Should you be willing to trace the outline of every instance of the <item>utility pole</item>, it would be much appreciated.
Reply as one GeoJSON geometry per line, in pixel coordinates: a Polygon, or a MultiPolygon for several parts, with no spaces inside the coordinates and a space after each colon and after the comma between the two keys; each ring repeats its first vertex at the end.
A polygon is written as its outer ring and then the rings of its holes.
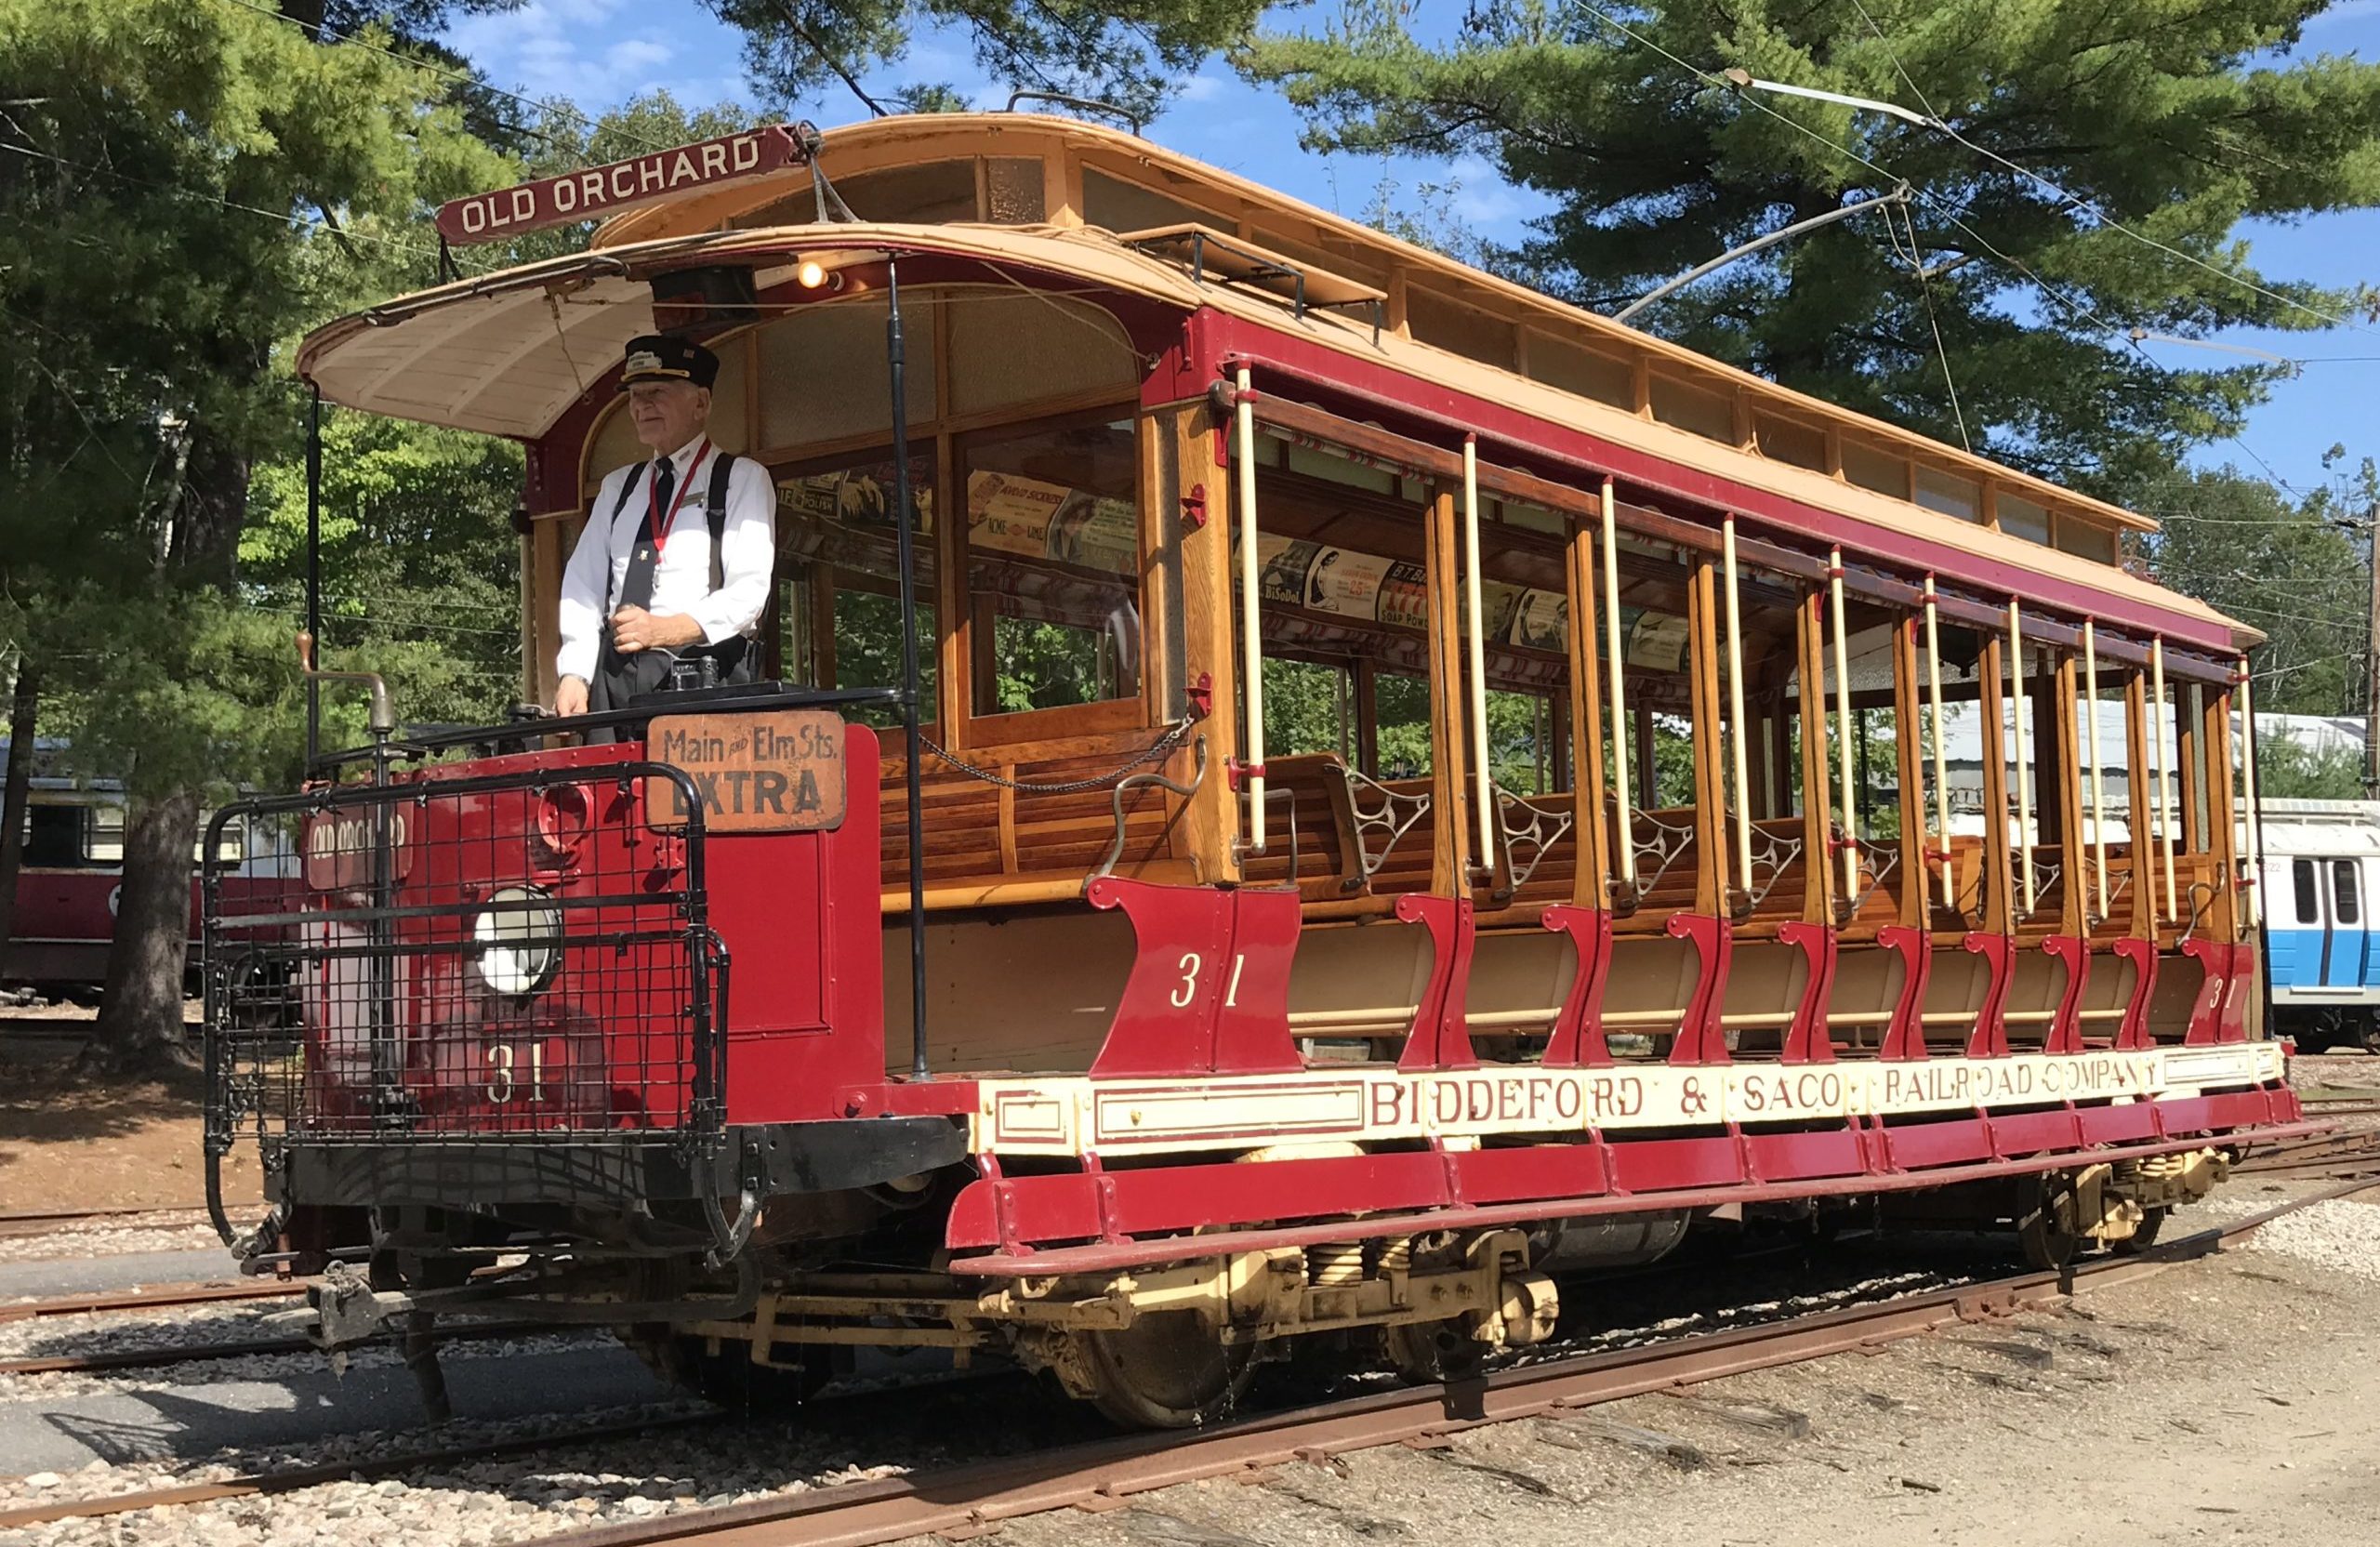
{"type": "Polygon", "coordinates": [[[2370,589],[2366,654],[2365,771],[2362,783],[2367,798],[2380,797],[2380,500],[2367,509],[2366,531],[2370,589]]]}
{"type": "Polygon", "coordinates": [[[2373,582],[2371,613],[2363,631],[2363,795],[2380,795],[2380,502],[2374,502],[2363,514],[2363,556],[2373,582]]]}

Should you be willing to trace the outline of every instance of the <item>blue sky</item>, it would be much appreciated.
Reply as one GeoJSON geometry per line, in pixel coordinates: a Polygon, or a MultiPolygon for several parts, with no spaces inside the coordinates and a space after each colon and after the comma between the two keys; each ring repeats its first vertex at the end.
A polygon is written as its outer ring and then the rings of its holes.
{"type": "MultiPolygon", "coordinates": [[[[463,19],[447,37],[498,85],[536,98],[564,97],[593,112],[662,87],[690,105],[751,100],[737,33],[721,24],[694,0],[529,0],[517,11],[463,19]]],[[[1299,118],[1276,94],[1246,86],[1222,65],[1210,63],[1147,133],[1158,143],[1352,217],[1370,209],[1384,176],[1407,204],[1421,180],[1458,183],[1452,209],[1471,227],[1489,239],[1515,240],[1544,200],[1503,184],[1484,161],[1441,165],[1315,155],[1299,148],[1299,118]]],[[[2348,450],[2341,470],[2380,452],[2373,404],[2380,399],[2380,326],[2366,324],[2311,333],[2236,330],[2222,337],[2226,344],[2307,362],[2297,378],[2278,383],[2238,441],[2207,447],[2196,460],[2269,474],[2300,492],[2333,481],[2320,459],[2334,443],[2348,450]]],[[[2380,278],[2380,209],[2315,218],[2291,227],[2256,221],[2240,231],[2266,273],[2341,286],[2380,278]]],[[[2307,26],[2302,51],[2380,59],[2380,0],[2342,0],[2307,26]]],[[[948,81],[996,108],[1005,96],[986,83],[964,46],[928,36],[915,46],[898,78],[948,81]]],[[[2246,357],[2151,340],[2144,346],[2161,364],[2202,367],[2246,357]]],[[[802,114],[831,126],[865,112],[841,88],[800,107],[802,114]]]]}

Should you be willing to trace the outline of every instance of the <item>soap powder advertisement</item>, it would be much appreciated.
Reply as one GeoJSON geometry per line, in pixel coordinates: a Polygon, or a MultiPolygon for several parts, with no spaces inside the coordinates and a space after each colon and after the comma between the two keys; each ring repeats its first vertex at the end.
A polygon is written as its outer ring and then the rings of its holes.
{"type": "Polygon", "coordinates": [[[972,548],[1036,558],[1048,556],[1051,525],[1074,492],[1064,486],[998,471],[977,470],[970,474],[968,484],[968,539],[972,548]]]}

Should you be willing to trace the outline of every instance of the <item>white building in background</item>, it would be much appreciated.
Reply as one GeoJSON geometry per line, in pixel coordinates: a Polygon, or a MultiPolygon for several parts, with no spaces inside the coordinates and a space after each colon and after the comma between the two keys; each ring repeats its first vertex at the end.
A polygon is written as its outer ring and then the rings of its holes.
{"type": "MultiPolygon", "coordinates": [[[[1953,833],[1979,835],[1989,831],[1984,819],[1982,728],[1979,706],[1970,703],[1945,705],[1944,751],[1953,833]]],[[[2130,810],[2133,786],[2125,707],[2120,698],[2103,693],[2097,710],[2101,775],[2106,808],[2110,816],[2106,840],[2120,843],[2130,836],[2122,815],[2130,810]]],[[[2258,735],[2268,751],[2284,737],[2315,755],[2362,755],[2365,722],[2359,717],[2257,714],[2258,735]]],[[[2166,737],[2168,788],[2178,799],[2179,781],[2175,770],[2174,715],[2170,707],[2151,712],[2166,737]]],[[[2089,838],[2088,746],[2088,705],[2078,707],[2077,747],[2084,771],[2084,837],[2089,838]]],[[[2015,799],[2016,775],[2012,707],[2003,716],[2003,749],[2007,752],[2011,799],[2015,799]]],[[[2024,770],[2032,809],[2038,813],[2045,795],[2055,800],[2054,788],[2045,791],[2034,767],[2024,770]]],[[[2233,742],[2235,762],[2242,747],[2235,716],[2233,742]]],[[[2035,752],[2029,719],[2027,752],[2035,752]]],[[[2157,765],[2152,747],[2149,777],[2157,765]]],[[[1924,774],[1932,779],[1930,761],[1924,774]]]]}

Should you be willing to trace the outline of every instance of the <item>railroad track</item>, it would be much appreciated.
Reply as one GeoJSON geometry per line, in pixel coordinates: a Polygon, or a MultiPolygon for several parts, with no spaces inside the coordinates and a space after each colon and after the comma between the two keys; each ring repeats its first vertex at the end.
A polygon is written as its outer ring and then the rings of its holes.
{"type": "MultiPolygon", "coordinates": [[[[1472,1429],[1826,1357],[2060,1302],[2082,1287],[2109,1288],[2205,1256],[2299,1208],[2380,1189],[2380,1181],[2355,1179],[2132,1256],[2105,1257],[2063,1274],[2030,1273],[1638,1347],[1561,1357],[1497,1370],[1480,1378],[1376,1394],[1242,1420],[1198,1433],[1134,1435],[906,1476],[829,1487],[542,1538],[551,1547],[866,1547],[920,1535],[973,1536],[1024,1515],[1067,1508],[1117,1508],[1137,1494],[1203,1478],[1249,1475],[1293,1461],[1310,1461],[1393,1443],[1433,1444],[1472,1429]]],[[[722,1421],[718,1414],[691,1414],[110,1496],[0,1511],[0,1529],[298,1489],[722,1421]]],[[[816,1399],[813,1415],[831,1421],[865,1403],[914,1401],[914,1391],[892,1388],[816,1399]]]]}
{"type": "Polygon", "coordinates": [[[1498,1370],[1475,1380],[1404,1389],[1226,1424],[1198,1434],[1138,1435],[919,1474],[834,1487],[540,1539],[549,1547],[863,1547],[926,1535],[971,1538],[1016,1517],[1071,1507],[1095,1511],[1118,1507],[1139,1493],[1207,1478],[1250,1475],[1292,1461],[1316,1462],[1348,1452],[1397,1443],[1432,1444],[1473,1429],[1874,1347],[1966,1321],[1990,1320],[2064,1301],[2080,1286],[2109,1288],[2203,1256],[2309,1204],[2380,1188],[2380,1183],[2359,1179],[2135,1255],[2109,1257],[2060,1274],[2035,1273],[1642,1348],[1584,1355],[1498,1370]]]}
{"type": "MultiPolygon", "coordinates": [[[[56,1373],[94,1373],[121,1369],[150,1368],[259,1355],[306,1355],[319,1353],[316,1345],[301,1335],[71,1355],[0,1359],[0,1376],[56,1373]]],[[[437,1333],[437,1341],[441,1345],[551,1334],[573,1329],[551,1323],[511,1321],[458,1326],[437,1333]]]]}
{"type": "Polygon", "coordinates": [[[136,1289],[73,1295],[0,1304],[0,1323],[70,1316],[164,1309],[198,1304],[294,1298],[304,1294],[311,1281],[291,1279],[244,1284],[188,1283],[148,1286],[136,1289]]]}
{"type": "Polygon", "coordinates": [[[206,1223],[207,1215],[204,1205],[180,1206],[103,1208],[87,1210],[0,1214],[0,1237],[20,1237],[50,1235],[81,1227],[151,1225],[161,1228],[206,1223]]]}
{"type": "Polygon", "coordinates": [[[2235,1174],[2269,1178],[2340,1179],[2380,1174],[2380,1130],[2364,1130],[2284,1143],[2253,1155],[2233,1169],[2235,1174]]]}

